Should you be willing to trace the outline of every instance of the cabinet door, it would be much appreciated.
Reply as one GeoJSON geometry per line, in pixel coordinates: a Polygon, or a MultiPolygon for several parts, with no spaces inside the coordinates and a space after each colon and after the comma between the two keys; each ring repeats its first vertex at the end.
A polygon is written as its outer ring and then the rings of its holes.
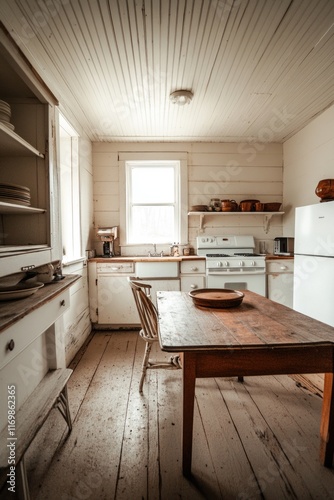
{"type": "Polygon", "coordinates": [[[267,261],[267,294],[269,299],[292,308],[293,306],[293,275],[294,263],[293,259],[283,259],[279,260],[267,261]]]}
{"type": "Polygon", "coordinates": [[[196,289],[205,288],[205,276],[197,276],[193,275],[195,276],[181,276],[181,291],[185,292],[189,292],[196,289]]]}
{"type": "Polygon", "coordinates": [[[140,323],[133,295],[126,276],[107,276],[99,275],[97,288],[98,318],[98,324],[103,325],[139,325],[140,323]]]}
{"type": "Polygon", "coordinates": [[[268,298],[274,301],[287,306],[291,308],[293,307],[293,273],[283,273],[281,274],[276,274],[268,275],[268,298]]]}
{"type": "Polygon", "coordinates": [[[153,280],[144,280],[145,282],[150,284],[152,286],[151,293],[151,297],[154,304],[157,305],[156,296],[157,291],[179,291],[180,289],[180,280],[178,279],[155,279],[153,280]]]}

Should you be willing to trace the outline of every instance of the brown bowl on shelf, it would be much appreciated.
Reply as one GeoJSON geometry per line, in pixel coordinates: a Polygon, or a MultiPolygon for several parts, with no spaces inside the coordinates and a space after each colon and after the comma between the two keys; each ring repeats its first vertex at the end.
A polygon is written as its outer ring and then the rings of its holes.
{"type": "Polygon", "coordinates": [[[258,202],[256,203],[255,204],[255,211],[258,212],[263,212],[264,210],[264,203],[258,202]]]}
{"type": "Polygon", "coordinates": [[[238,209],[238,205],[236,201],[234,200],[221,200],[221,208],[223,212],[228,212],[237,211],[238,209]]]}
{"type": "Polygon", "coordinates": [[[206,205],[196,205],[191,207],[191,211],[200,212],[208,211],[208,206],[206,205]]]}
{"type": "Polygon", "coordinates": [[[281,203],[277,202],[273,202],[271,203],[264,203],[264,211],[267,212],[277,212],[279,211],[281,207],[281,203]]]}
{"type": "Polygon", "coordinates": [[[251,200],[243,200],[239,203],[239,207],[240,211],[245,212],[255,211],[255,204],[260,202],[258,201],[260,200],[255,200],[249,199],[251,200]]]}
{"type": "Polygon", "coordinates": [[[333,200],[334,198],[334,179],[322,179],[324,180],[320,180],[315,190],[315,194],[323,200],[333,200]]]}

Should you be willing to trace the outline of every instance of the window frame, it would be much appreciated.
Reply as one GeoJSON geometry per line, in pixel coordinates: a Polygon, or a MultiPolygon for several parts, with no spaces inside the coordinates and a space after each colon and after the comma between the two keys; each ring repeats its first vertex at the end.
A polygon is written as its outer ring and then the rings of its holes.
{"type": "Polygon", "coordinates": [[[60,199],[61,239],[62,243],[62,265],[66,266],[72,263],[82,259],[81,215],[80,201],[80,175],[79,152],[79,135],[64,116],[59,112],[58,120],[59,134],[59,171],[60,187],[59,191],[60,199]],[[69,168],[70,188],[70,197],[64,197],[63,188],[62,172],[64,168],[69,168]],[[67,147],[67,154],[70,150],[70,158],[63,162],[62,153],[62,143],[65,139],[70,143],[67,147]],[[68,225],[69,218],[71,222],[71,236],[69,242],[64,235],[64,226],[68,225]],[[67,135],[66,139],[62,138],[61,128],[67,135]],[[65,248],[70,248],[70,251],[65,251],[65,248]],[[67,206],[64,210],[64,201],[67,206]],[[64,222],[66,217],[66,224],[64,222]]]}
{"type": "MultiPolygon", "coordinates": [[[[120,183],[120,222],[122,230],[120,237],[120,245],[123,246],[133,247],[144,246],[145,243],[132,243],[128,242],[128,226],[129,222],[128,217],[128,190],[129,188],[127,180],[127,164],[142,163],[146,162],[152,164],[158,164],[179,162],[179,173],[177,181],[178,185],[178,213],[174,213],[177,220],[179,239],[177,242],[182,245],[188,243],[188,190],[187,185],[188,181],[187,168],[187,153],[160,153],[157,152],[153,153],[124,153],[119,155],[120,183]]],[[[170,244],[174,242],[167,241],[159,243],[159,245],[170,244]]],[[[146,243],[152,243],[151,241],[146,243]]]]}

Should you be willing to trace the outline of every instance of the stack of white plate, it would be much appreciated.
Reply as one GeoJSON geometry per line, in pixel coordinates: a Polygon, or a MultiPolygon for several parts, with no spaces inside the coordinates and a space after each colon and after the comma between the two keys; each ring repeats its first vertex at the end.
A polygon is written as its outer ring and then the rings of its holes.
{"type": "Polygon", "coordinates": [[[4,183],[0,183],[0,201],[8,203],[18,204],[22,205],[29,206],[31,201],[30,190],[28,187],[14,184],[4,183]]]}
{"type": "Polygon", "coordinates": [[[10,123],[11,115],[11,110],[10,106],[7,102],[0,100],[0,122],[12,130],[14,130],[15,126],[10,123]]]}

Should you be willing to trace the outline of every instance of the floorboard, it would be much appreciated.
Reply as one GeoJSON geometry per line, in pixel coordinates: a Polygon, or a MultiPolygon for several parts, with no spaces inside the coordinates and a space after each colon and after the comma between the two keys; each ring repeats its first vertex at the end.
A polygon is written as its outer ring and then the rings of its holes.
{"type": "MultiPolygon", "coordinates": [[[[68,435],[65,423],[58,411],[53,411],[25,455],[32,500],[72,500],[76,499],[99,500],[146,500],[293,499],[334,499],[334,470],[324,468],[318,460],[322,383],[323,377],[316,375],[306,380],[303,376],[246,377],[242,384],[235,378],[199,379],[196,383],[192,480],[184,478],[181,471],[181,400],[182,370],[149,370],[142,395],[138,391],[144,345],[137,332],[96,332],[80,350],[70,366],[74,371],[68,385],[71,412],[74,423],[72,433],[68,435]]],[[[155,345],[151,357],[166,359],[170,357],[155,345]]],[[[3,487],[0,497],[6,500],[16,498],[3,487]]]]}

